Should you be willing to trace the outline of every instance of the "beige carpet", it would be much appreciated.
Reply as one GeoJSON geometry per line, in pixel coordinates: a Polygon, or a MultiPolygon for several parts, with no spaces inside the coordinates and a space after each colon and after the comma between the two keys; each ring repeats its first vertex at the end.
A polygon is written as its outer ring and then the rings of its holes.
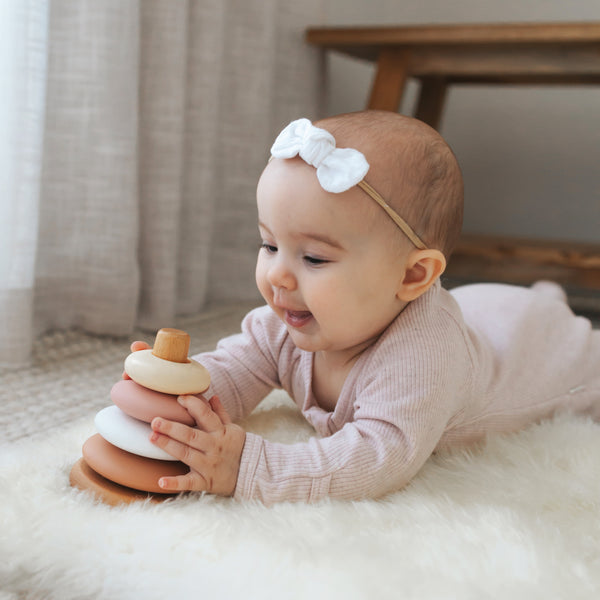
{"type": "MultiPolygon", "coordinates": [[[[109,404],[109,389],[120,376],[130,340],[101,339],[74,332],[46,336],[36,347],[34,366],[20,371],[1,373],[0,427],[0,600],[163,599],[167,598],[388,599],[596,599],[600,595],[600,425],[567,416],[529,428],[516,435],[492,438],[484,448],[432,457],[407,489],[378,500],[355,502],[325,502],[314,506],[282,504],[270,508],[211,496],[187,495],[157,506],[140,503],[115,509],[95,503],[90,496],[69,487],[69,468],[80,455],[81,444],[93,431],[94,413],[109,404]]],[[[244,424],[246,428],[277,442],[291,443],[308,439],[313,433],[289,398],[282,391],[271,394],[244,424]]],[[[217,308],[198,318],[177,323],[192,334],[192,353],[213,347],[221,336],[236,331],[247,306],[217,308]]]]}

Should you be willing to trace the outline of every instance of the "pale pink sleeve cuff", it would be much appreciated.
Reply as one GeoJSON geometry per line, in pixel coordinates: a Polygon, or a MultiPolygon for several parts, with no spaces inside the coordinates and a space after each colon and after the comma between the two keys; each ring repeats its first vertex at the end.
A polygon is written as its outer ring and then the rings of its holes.
{"type": "Polygon", "coordinates": [[[267,452],[268,442],[256,434],[247,433],[242,455],[236,488],[233,495],[236,500],[258,500],[267,505],[282,501],[301,501],[310,503],[319,501],[329,495],[332,475],[330,472],[315,476],[308,475],[309,470],[302,464],[307,449],[279,448],[270,445],[270,452],[267,452]],[[293,454],[298,460],[289,460],[293,454]]]}
{"type": "Polygon", "coordinates": [[[241,458],[240,465],[236,487],[234,493],[235,500],[251,499],[253,483],[262,452],[263,440],[260,436],[247,432],[241,458]]]}

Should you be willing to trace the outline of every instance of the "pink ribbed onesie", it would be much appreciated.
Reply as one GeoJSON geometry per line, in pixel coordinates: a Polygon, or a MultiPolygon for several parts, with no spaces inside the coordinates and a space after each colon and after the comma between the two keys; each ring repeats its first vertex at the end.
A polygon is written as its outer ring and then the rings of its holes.
{"type": "Polygon", "coordinates": [[[600,418],[600,331],[593,331],[588,320],[574,316],[566,304],[550,295],[514,286],[487,284],[467,286],[448,292],[437,282],[426,294],[409,304],[374,344],[359,357],[346,380],[333,413],[319,408],[311,389],[313,355],[295,347],[283,324],[268,307],[257,308],[245,317],[240,334],[222,340],[215,351],[195,357],[211,372],[212,384],[207,394],[217,393],[234,421],[248,415],[273,388],[282,388],[290,394],[319,435],[304,443],[289,445],[270,442],[247,432],[235,495],[238,499],[257,499],[267,504],[285,500],[313,502],[325,497],[348,499],[376,497],[406,485],[436,449],[456,447],[482,439],[487,433],[512,431],[566,409],[600,418]]]}

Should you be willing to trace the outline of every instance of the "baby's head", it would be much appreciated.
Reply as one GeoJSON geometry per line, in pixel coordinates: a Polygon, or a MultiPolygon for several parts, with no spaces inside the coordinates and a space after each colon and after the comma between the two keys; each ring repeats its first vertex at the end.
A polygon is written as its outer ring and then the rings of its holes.
{"type": "Polygon", "coordinates": [[[257,262],[256,278],[259,289],[267,302],[286,324],[295,344],[306,351],[329,350],[359,351],[374,340],[402,311],[407,304],[425,293],[439,277],[459,233],[462,216],[462,179],[454,156],[440,136],[426,125],[398,114],[369,111],[328,118],[313,125],[305,119],[292,122],[278,137],[272,149],[273,160],[266,167],[259,181],[257,192],[259,227],[263,243],[257,262]]]}
{"type": "Polygon", "coordinates": [[[458,163],[452,151],[442,137],[432,128],[420,121],[395,113],[384,111],[365,111],[331,117],[315,122],[315,126],[326,130],[332,134],[338,148],[353,148],[359,150],[365,157],[370,166],[364,178],[408,224],[428,248],[439,249],[447,259],[453,251],[461,231],[463,214],[463,181],[458,163]]]}

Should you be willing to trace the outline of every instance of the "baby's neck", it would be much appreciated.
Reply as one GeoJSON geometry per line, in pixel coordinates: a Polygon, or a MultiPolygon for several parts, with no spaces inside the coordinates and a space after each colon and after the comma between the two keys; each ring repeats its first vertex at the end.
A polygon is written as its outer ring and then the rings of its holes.
{"type": "Polygon", "coordinates": [[[319,351],[314,354],[312,378],[312,391],[319,406],[325,410],[330,411],[334,410],[343,388],[346,379],[356,362],[366,349],[372,345],[372,342],[353,353],[319,351]]]}
{"type": "Polygon", "coordinates": [[[347,376],[353,365],[339,365],[333,369],[321,356],[321,353],[316,353],[313,360],[312,389],[313,394],[319,406],[324,410],[331,412],[334,410],[343,387],[347,376]]]}

